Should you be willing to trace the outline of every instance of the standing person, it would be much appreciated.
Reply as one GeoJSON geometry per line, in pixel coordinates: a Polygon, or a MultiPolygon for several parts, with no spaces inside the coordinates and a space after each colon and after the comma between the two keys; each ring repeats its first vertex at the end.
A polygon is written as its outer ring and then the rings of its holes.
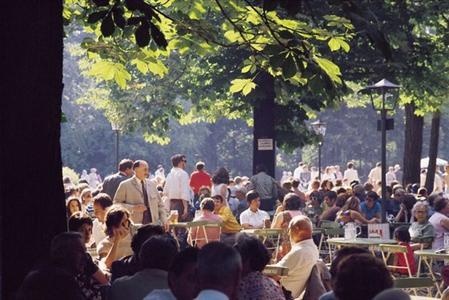
{"type": "Polygon", "coordinates": [[[294,170],[293,174],[293,178],[299,180],[300,178],[300,174],[303,170],[303,166],[304,164],[303,162],[299,162],[298,165],[298,167],[294,170]]]}
{"type": "Polygon", "coordinates": [[[261,201],[260,209],[269,212],[274,210],[274,208],[278,194],[278,190],[276,181],[270,176],[266,173],[266,169],[264,165],[257,165],[256,168],[256,174],[251,177],[250,182],[251,180],[250,189],[255,191],[259,194],[261,201]]]}
{"type": "Polygon", "coordinates": [[[290,222],[288,226],[290,238],[292,245],[291,250],[275,265],[282,267],[287,267],[289,271],[288,277],[280,279],[283,287],[291,292],[293,298],[299,297],[304,290],[307,281],[314,266],[319,258],[318,250],[312,238],[312,223],[308,217],[304,216],[295,216],[290,222]]]}
{"type": "Polygon", "coordinates": [[[121,182],[129,178],[133,175],[133,161],[130,159],[122,159],[119,164],[117,173],[107,176],[104,181],[102,187],[102,192],[108,194],[113,200],[117,190],[121,182]]]}
{"type": "Polygon", "coordinates": [[[335,165],[334,167],[336,178],[336,180],[342,180],[343,178],[342,171],[341,173],[340,167],[339,165],[335,165]]]}
{"type": "Polygon", "coordinates": [[[155,172],[155,176],[156,178],[160,178],[160,180],[165,180],[166,176],[165,178],[165,171],[162,165],[160,164],[159,164],[156,171],[155,172]]]}
{"type": "Polygon", "coordinates": [[[387,173],[386,174],[386,185],[389,186],[390,186],[392,182],[397,181],[396,174],[393,166],[390,166],[387,173]]]}
{"type": "Polygon", "coordinates": [[[114,203],[120,204],[129,210],[131,214],[130,219],[137,224],[147,224],[149,223],[166,225],[167,221],[167,213],[157,189],[156,184],[146,178],[149,176],[149,168],[147,162],[142,160],[136,160],[133,165],[134,176],[120,183],[114,198],[114,203]]]}
{"type": "Polygon", "coordinates": [[[205,163],[200,161],[196,163],[196,171],[193,172],[190,177],[190,181],[189,184],[194,193],[194,204],[196,204],[199,198],[199,193],[200,189],[204,186],[211,188],[212,184],[210,175],[205,171],[204,166],[205,168],[205,163]]]}
{"type": "Polygon", "coordinates": [[[381,168],[381,164],[379,161],[374,168],[370,170],[370,172],[368,176],[368,180],[373,186],[377,186],[378,182],[381,181],[381,176],[382,172],[381,168]]]}
{"type": "Polygon", "coordinates": [[[166,181],[163,193],[167,198],[169,202],[170,210],[177,210],[181,221],[187,221],[189,218],[189,208],[190,198],[189,175],[185,170],[187,162],[185,155],[181,154],[177,154],[171,157],[172,166],[173,166],[166,178],[166,181]]]}
{"type": "Polygon", "coordinates": [[[212,196],[219,195],[225,200],[225,205],[229,207],[228,201],[230,194],[228,188],[228,187],[230,180],[229,173],[226,168],[222,167],[220,167],[214,174],[212,178],[212,184],[213,182],[211,193],[212,196]]]}
{"type": "Polygon", "coordinates": [[[300,177],[299,179],[301,186],[304,189],[302,190],[306,190],[308,186],[310,181],[311,181],[311,173],[307,164],[305,164],[304,163],[302,172],[300,173],[300,177]]]}
{"type": "Polygon", "coordinates": [[[354,166],[354,163],[352,162],[348,162],[347,164],[347,168],[344,172],[344,177],[343,175],[344,181],[347,183],[344,185],[349,186],[351,182],[356,181],[360,181],[359,178],[358,173],[354,166]]]}
{"type": "Polygon", "coordinates": [[[400,184],[402,184],[403,176],[403,171],[401,169],[400,165],[398,164],[397,163],[394,167],[394,171],[396,179],[400,184]]]}
{"type": "Polygon", "coordinates": [[[91,168],[90,171],[89,176],[88,174],[87,180],[89,185],[92,189],[96,189],[99,184],[101,183],[101,179],[97,173],[97,169],[95,168],[91,168]]]}

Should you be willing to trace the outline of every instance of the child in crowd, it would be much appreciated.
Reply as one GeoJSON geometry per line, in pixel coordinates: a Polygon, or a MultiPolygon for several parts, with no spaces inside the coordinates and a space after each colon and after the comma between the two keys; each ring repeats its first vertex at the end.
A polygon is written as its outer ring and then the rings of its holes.
{"type": "MultiPolygon", "coordinates": [[[[407,261],[410,268],[411,275],[416,275],[416,267],[413,250],[410,244],[411,238],[407,226],[401,226],[396,228],[394,232],[394,237],[398,244],[407,248],[407,252],[404,257],[404,253],[395,253],[394,265],[399,267],[407,267],[407,261]]],[[[398,269],[395,269],[395,272],[406,275],[410,275],[406,268],[402,268],[398,269]]]]}

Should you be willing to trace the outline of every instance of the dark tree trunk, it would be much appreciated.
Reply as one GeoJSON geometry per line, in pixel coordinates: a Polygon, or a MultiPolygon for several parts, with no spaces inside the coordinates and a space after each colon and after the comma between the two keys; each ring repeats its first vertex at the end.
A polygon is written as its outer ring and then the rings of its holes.
{"type": "Polygon", "coordinates": [[[1,91],[2,113],[1,139],[2,143],[0,156],[2,161],[0,182],[1,208],[0,212],[2,249],[2,267],[1,274],[3,299],[9,299],[17,289],[26,274],[40,258],[44,257],[49,251],[50,242],[54,235],[66,230],[64,194],[62,178],[60,147],[60,132],[62,81],[63,43],[62,1],[5,1],[2,11],[7,13],[7,21],[4,12],[1,20],[7,25],[2,27],[3,41],[2,50],[7,52],[3,57],[3,79],[1,91]]]}
{"type": "Polygon", "coordinates": [[[440,113],[441,112],[437,111],[433,113],[432,119],[430,136],[429,153],[429,163],[428,165],[425,186],[429,194],[433,191],[435,175],[436,167],[436,162],[438,154],[439,135],[440,125],[440,113]]]}
{"type": "Polygon", "coordinates": [[[403,182],[404,186],[410,183],[420,183],[420,164],[422,148],[423,136],[423,117],[417,116],[415,114],[415,108],[416,108],[414,103],[410,103],[405,106],[405,116],[406,120],[405,125],[404,157],[404,165],[403,182]]]}
{"type": "Polygon", "coordinates": [[[273,177],[275,176],[275,105],[275,101],[274,78],[266,72],[261,71],[254,81],[257,85],[255,92],[255,98],[253,118],[254,118],[253,145],[253,173],[256,174],[256,167],[259,165],[264,165],[267,170],[267,174],[273,177]],[[272,150],[269,146],[270,140],[272,143],[272,150]]]}

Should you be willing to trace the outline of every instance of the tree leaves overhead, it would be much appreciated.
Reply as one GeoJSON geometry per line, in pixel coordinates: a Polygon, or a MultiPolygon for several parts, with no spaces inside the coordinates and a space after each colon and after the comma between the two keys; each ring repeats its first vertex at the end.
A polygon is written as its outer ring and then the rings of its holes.
{"type": "Polygon", "coordinates": [[[136,43],[137,43],[139,47],[144,47],[148,45],[150,41],[150,36],[149,27],[150,27],[149,23],[145,20],[143,21],[142,21],[140,26],[136,29],[135,33],[136,43]]]}
{"type": "Polygon", "coordinates": [[[106,15],[108,11],[106,10],[102,10],[89,14],[87,22],[90,23],[95,23],[104,18],[106,15]]]}
{"type": "Polygon", "coordinates": [[[115,28],[115,25],[111,13],[108,13],[106,17],[103,20],[101,24],[101,31],[103,35],[103,36],[107,37],[111,36],[114,32],[115,28]]]}

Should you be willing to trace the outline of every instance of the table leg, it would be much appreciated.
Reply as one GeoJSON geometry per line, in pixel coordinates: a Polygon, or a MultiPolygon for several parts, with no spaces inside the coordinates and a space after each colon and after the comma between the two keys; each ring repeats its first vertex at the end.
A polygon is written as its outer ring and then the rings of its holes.
{"type": "Polygon", "coordinates": [[[425,257],[423,257],[423,262],[426,264],[429,269],[429,273],[431,276],[431,277],[435,284],[435,286],[437,290],[435,297],[441,297],[442,293],[440,287],[440,286],[437,281],[437,279],[432,268],[433,260],[431,257],[429,260],[425,257]]]}

